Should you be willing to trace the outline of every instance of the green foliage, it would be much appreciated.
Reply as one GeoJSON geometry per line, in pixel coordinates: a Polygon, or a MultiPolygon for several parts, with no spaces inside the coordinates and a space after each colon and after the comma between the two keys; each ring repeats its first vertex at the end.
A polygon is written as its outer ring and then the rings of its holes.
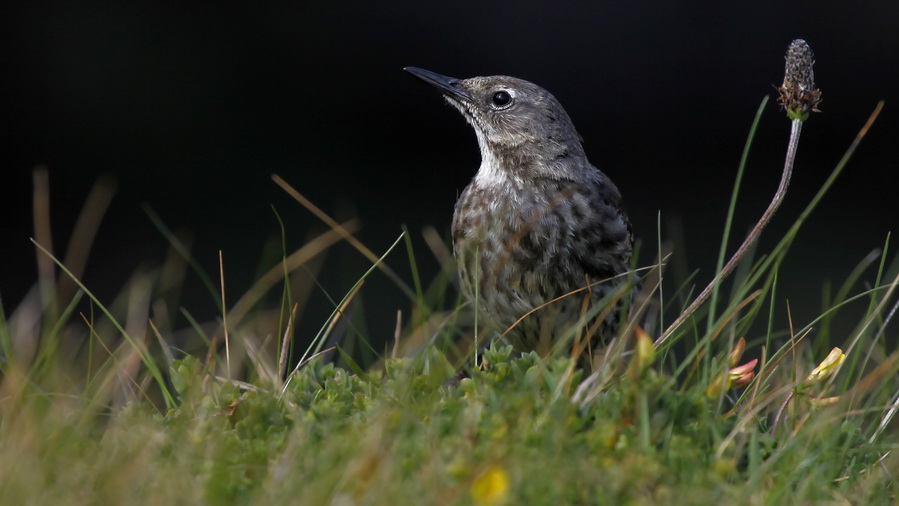
{"type": "Polygon", "coordinates": [[[876,463],[896,441],[868,444],[865,435],[866,418],[834,405],[814,412],[813,421],[773,437],[764,418],[723,414],[701,387],[673,389],[671,378],[654,370],[636,379],[623,374],[591,401],[580,405],[571,399],[581,375],[566,358],[544,360],[533,354],[514,356],[508,348],[494,347],[484,352],[484,366],[460,381],[453,380],[454,370],[442,354],[433,349],[417,357],[389,360],[365,380],[318,358],[297,371],[285,389],[247,388],[214,379],[200,361],[189,356],[172,364],[170,376],[179,404],[162,415],[142,402],[132,402],[89,424],[73,424],[48,397],[32,396],[14,412],[5,404],[2,497],[21,503],[77,498],[98,503],[319,504],[337,500],[352,503],[469,503],[474,480],[488,468],[500,469],[510,481],[503,497],[509,504],[740,503],[801,503],[848,496],[886,504],[895,499],[894,484],[876,463]],[[21,424],[23,416],[39,422],[36,426],[21,424]]]}

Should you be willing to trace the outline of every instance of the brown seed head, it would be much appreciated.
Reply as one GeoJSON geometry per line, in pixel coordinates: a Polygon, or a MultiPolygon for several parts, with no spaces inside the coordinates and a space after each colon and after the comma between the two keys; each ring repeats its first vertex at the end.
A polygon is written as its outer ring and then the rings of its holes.
{"type": "Polygon", "coordinates": [[[815,87],[813,67],[814,61],[814,54],[804,39],[796,39],[790,45],[786,54],[785,75],[783,84],[778,90],[780,94],[778,101],[787,112],[789,118],[796,120],[804,121],[808,118],[809,112],[820,112],[817,107],[821,100],[821,91],[815,87]]]}

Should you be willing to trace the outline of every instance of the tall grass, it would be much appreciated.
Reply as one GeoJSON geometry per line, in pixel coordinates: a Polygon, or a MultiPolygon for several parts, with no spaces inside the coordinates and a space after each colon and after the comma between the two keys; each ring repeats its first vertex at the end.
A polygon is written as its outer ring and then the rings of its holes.
{"type": "Polygon", "coordinates": [[[817,195],[775,247],[743,262],[729,293],[720,290],[655,348],[651,341],[665,329],[637,323],[674,321],[693,290],[689,280],[666,281],[662,251],[643,282],[646,300],[665,315],[634,321],[604,354],[595,372],[580,370],[563,352],[551,357],[519,356],[497,342],[483,351],[480,367],[471,367],[470,312],[450,290],[452,268],[445,244],[432,229],[425,234],[434,256],[447,262],[441,275],[429,284],[415,274],[409,286],[399,281],[412,309],[399,312],[396,328],[378,330],[389,349],[334,333],[370,275],[398,277],[386,264],[400,262],[402,245],[414,273],[417,255],[404,232],[386,252],[374,253],[352,237],[357,222],[338,224],[279,179],[281,185],[332,227],[294,252],[282,251],[280,264],[263,269],[255,285],[239,297],[227,293],[227,267],[210,276],[191,257],[188,243],[152,216],[172,250],[160,267],[136,271],[113,300],[101,301],[80,281],[83,258],[112,191],[103,182],[85,207],[85,223],[71,244],[83,249],[58,259],[42,237],[50,237],[42,173],[37,176],[36,249],[42,266],[36,288],[10,313],[0,304],[0,501],[4,504],[286,504],[514,504],[653,503],[802,504],[815,502],[893,504],[896,500],[895,412],[899,406],[899,362],[891,323],[898,304],[899,266],[886,238],[882,251],[863,260],[817,318],[776,329],[773,322],[786,311],[776,297],[779,272],[803,223],[845,166],[862,132],[817,195]],[[350,240],[371,263],[371,268],[340,301],[314,336],[297,336],[298,303],[314,290],[317,262],[331,245],[350,240]],[[221,313],[199,317],[190,312],[191,301],[180,302],[178,288],[189,275],[205,281],[221,313]],[[850,335],[837,336],[830,327],[851,317],[850,307],[863,309],[850,335]],[[363,363],[352,348],[366,349],[376,358],[363,363]],[[263,301],[273,292],[281,301],[273,307],[263,301]],[[460,365],[468,370],[468,378],[455,377],[460,365]]]}

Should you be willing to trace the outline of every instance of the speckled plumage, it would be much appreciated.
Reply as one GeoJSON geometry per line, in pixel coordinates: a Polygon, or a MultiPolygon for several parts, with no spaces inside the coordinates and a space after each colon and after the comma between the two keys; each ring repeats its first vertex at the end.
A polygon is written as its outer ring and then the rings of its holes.
{"type": "MultiPolygon", "coordinates": [[[[476,132],[483,159],[479,170],[456,204],[452,229],[454,250],[463,291],[489,326],[501,334],[531,310],[590,283],[610,280],[593,286],[590,292],[594,304],[625,282],[633,246],[632,228],[621,206],[621,197],[615,185],[586,159],[580,139],[564,109],[549,92],[529,82],[504,75],[458,80],[411,67],[408,71],[441,90],[447,101],[461,111],[476,132]]],[[[519,350],[547,352],[553,342],[578,320],[584,306],[585,291],[552,303],[528,315],[504,336],[519,350]]],[[[620,304],[608,311],[598,333],[608,337],[618,328],[620,304]]]]}

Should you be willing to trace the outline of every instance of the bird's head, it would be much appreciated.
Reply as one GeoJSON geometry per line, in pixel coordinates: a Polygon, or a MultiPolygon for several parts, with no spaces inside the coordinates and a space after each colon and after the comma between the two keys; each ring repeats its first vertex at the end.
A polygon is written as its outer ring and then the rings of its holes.
{"type": "Polygon", "coordinates": [[[414,67],[406,67],[406,71],[438,89],[449,103],[459,110],[476,131],[484,161],[493,158],[502,162],[502,166],[518,171],[518,176],[526,176],[525,172],[533,172],[530,176],[566,177],[571,165],[586,163],[580,139],[568,115],[558,101],[546,90],[525,80],[507,76],[474,77],[467,79],[452,78],[414,67]]]}

